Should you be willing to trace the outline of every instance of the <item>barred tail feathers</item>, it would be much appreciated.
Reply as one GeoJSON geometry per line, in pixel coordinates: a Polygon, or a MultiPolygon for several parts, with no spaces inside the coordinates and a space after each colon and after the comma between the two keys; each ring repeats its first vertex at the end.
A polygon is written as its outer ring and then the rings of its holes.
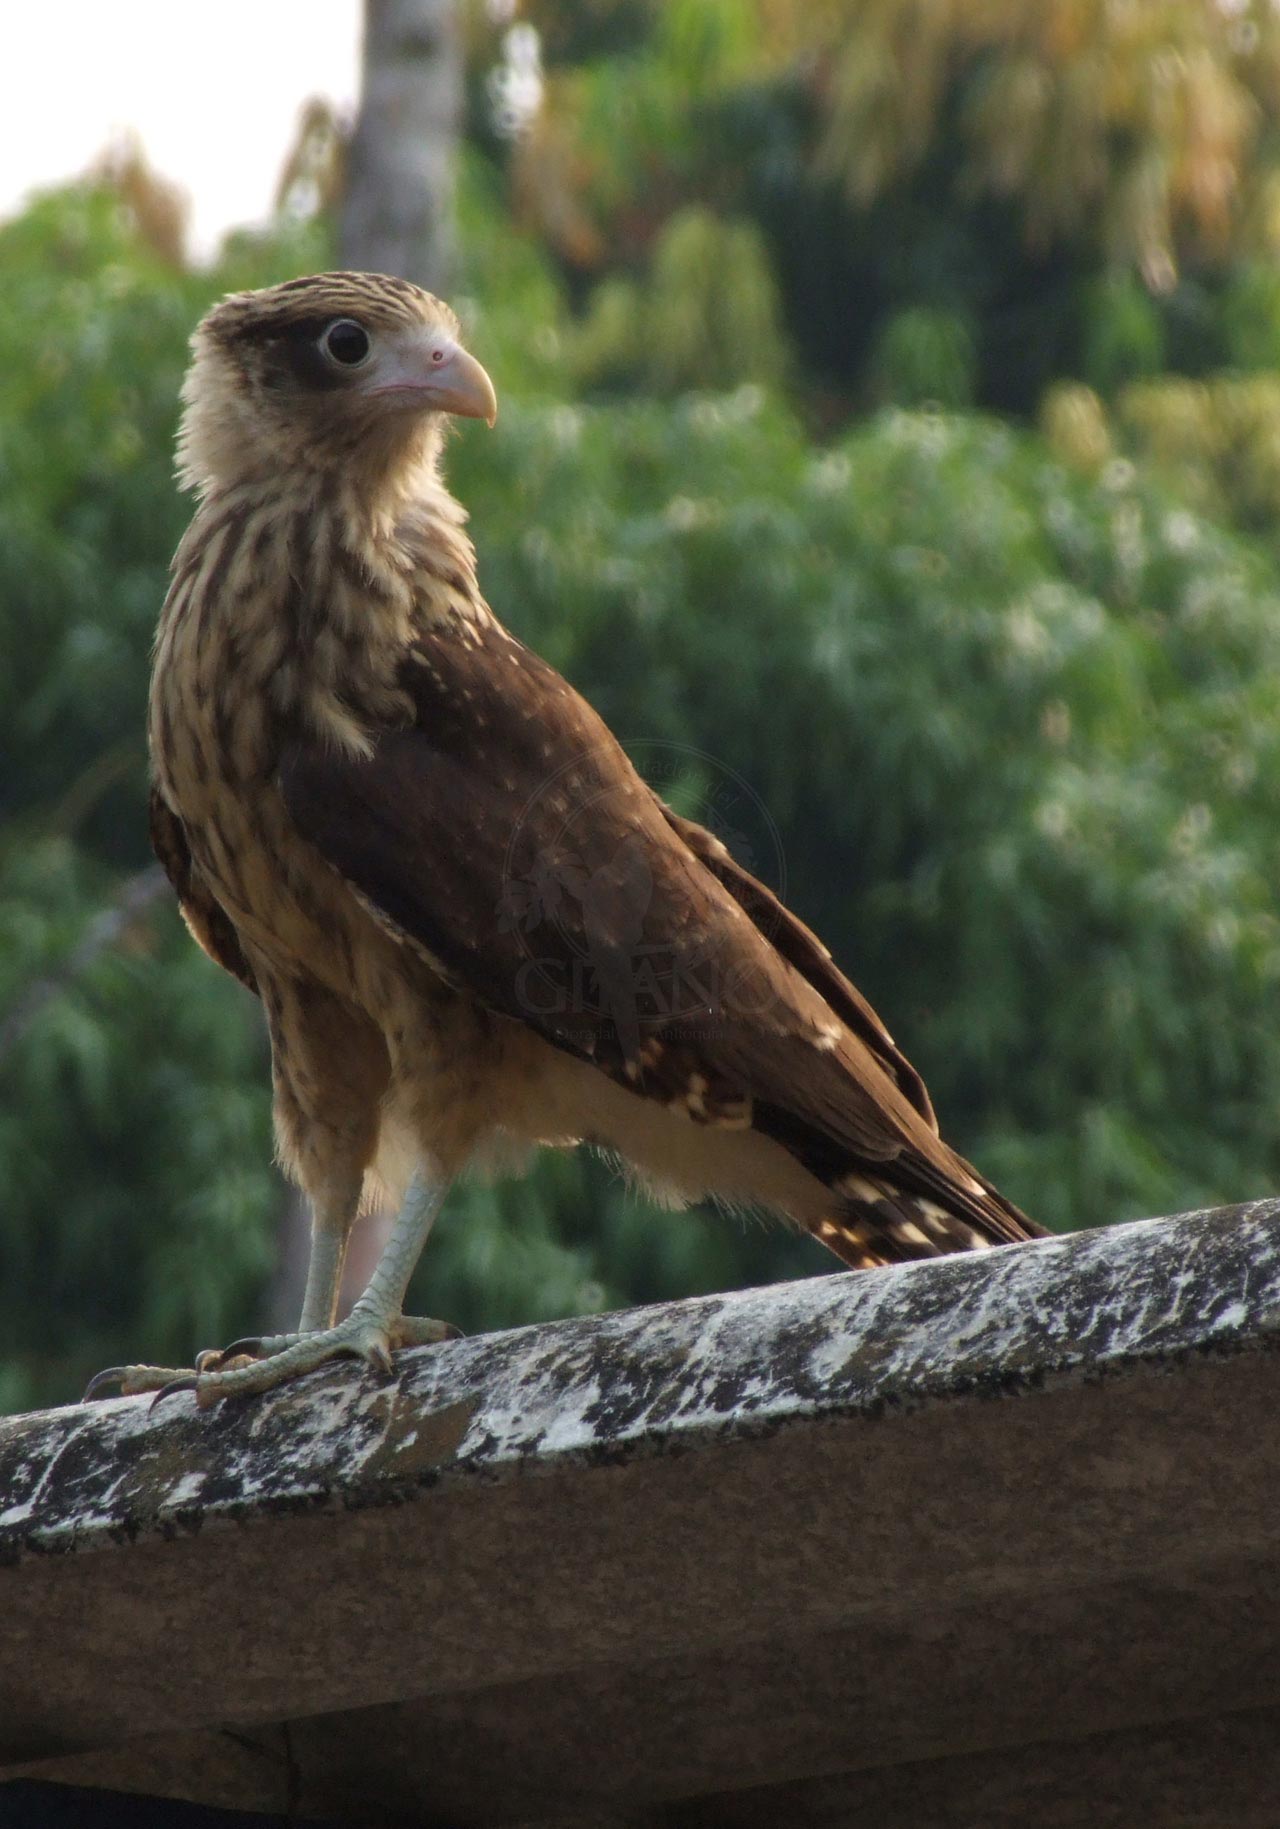
{"type": "Polygon", "coordinates": [[[812,1235],[852,1268],[878,1267],[897,1262],[988,1248],[1045,1236],[1045,1229],[1031,1220],[957,1159],[957,1166],[966,1170],[965,1181],[924,1191],[895,1184],[883,1176],[851,1171],[832,1182],[832,1209],[810,1227],[812,1235]]]}

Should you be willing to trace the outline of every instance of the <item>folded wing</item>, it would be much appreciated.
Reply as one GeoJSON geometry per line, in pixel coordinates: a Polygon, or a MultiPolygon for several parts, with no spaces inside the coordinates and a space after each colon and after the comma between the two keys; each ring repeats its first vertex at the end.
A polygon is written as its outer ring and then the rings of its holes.
{"type": "Polygon", "coordinates": [[[460,636],[453,630],[422,635],[405,661],[400,680],[413,705],[413,721],[381,735],[367,760],[301,740],[282,757],[281,784],[295,826],[381,920],[425,954],[442,974],[503,1017],[528,1024],[556,1046],[587,1060],[637,1095],[682,1109],[694,1123],[756,1129],[782,1145],[832,1191],[831,1212],[816,1233],[850,1263],[863,1264],[1025,1238],[1039,1231],[940,1140],[925,1086],[864,999],[835,968],[821,943],[703,829],[670,813],[643,782],[601,720],[551,668],[496,625],[460,636]]]}

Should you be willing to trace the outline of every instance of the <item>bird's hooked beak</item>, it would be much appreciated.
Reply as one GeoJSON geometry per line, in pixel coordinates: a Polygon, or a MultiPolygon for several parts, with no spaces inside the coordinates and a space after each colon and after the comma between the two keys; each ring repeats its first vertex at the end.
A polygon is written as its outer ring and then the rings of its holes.
{"type": "Polygon", "coordinates": [[[481,418],[492,428],[497,418],[497,397],[491,380],[483,366],[453,339],[440,333],[398,350],[371,391],[376,396],[400,397],[406,405],[414,405],[420,410],[447,412],[459,416],[481,418]]]}

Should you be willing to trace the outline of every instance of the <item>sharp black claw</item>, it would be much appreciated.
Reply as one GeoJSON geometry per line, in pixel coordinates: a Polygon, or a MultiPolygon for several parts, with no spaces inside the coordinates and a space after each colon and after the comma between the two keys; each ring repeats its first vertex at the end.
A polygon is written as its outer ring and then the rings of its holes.
{"type": "Polygon", "coordinates": [[[465,1331],[451,1323],[443,1323],[444,1330],[444,1342],[465,1338],[465,1331]]]}
{"type": "Polygon", "coordinates": [[[220,1351],[219,1358],[221,1362],[226,1362],[234,1356],[242,1353],[257,1357],[262,1356],[263,1340],[261,1336],[238,1339],[220,1351]]]}
{"type": "Polygon", "coordinates": [[[162,1387],[153,1397],[150,1407],[151,1413],[166,1398],[175,1394],[186,1391],[198,1393],[199,1386],[197,1377],[192,1376],[171,1381],[162,1387]]]}
{"type": "Polygon", "coordinates": [[[125,1375],[126,1368],[122,1366],[114,1366],[101,1371],[92,1377],[85,1389],[81,1401],[86,1402],[93,1400],[103,1388],[112,1383],[122,1383],[125,1375]]]}

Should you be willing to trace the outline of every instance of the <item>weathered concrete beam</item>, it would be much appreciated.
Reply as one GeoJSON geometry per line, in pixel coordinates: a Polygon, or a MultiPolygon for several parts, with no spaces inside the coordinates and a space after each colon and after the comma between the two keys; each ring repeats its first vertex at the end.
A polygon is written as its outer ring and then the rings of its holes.
{"type": "Polygon", "coordinates": [[[1262,1203],[1014,1248],[487,1336],[403,1355],[390,1384],[345,1366],[246,1404],[200,1415],[191,1400],[123,1400],[0,1422],[0,1772],[366,1823],[749,1824],[862,1820],[893,1824],[1182,1824],[1170,1798],[1231,1793],[1233,1825],[1273,1825],[1280,1766],[1252,1792],[1239,1748],[1264,1746],[1280,1710],[1275,1594],[1280,1573],[1280,1204],[1262,1203]]]}

